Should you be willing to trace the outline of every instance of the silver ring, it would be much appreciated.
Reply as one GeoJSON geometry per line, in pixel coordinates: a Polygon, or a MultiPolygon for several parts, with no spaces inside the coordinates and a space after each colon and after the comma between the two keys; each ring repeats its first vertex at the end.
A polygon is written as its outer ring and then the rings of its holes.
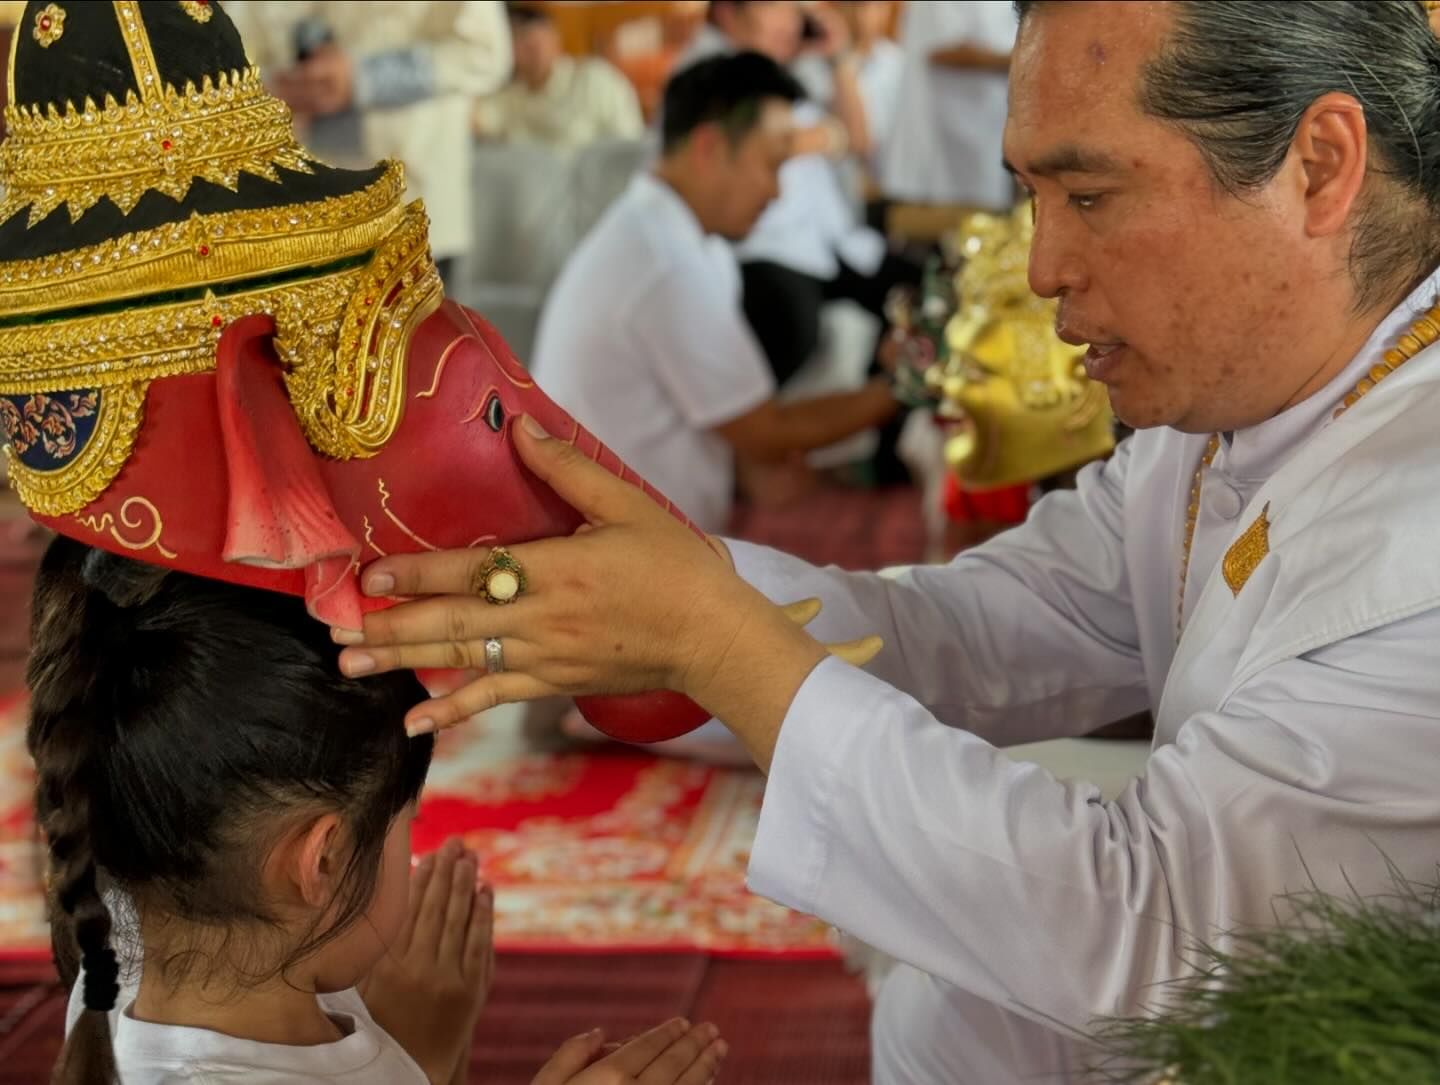
{"type": "Polygon", "coordinates": [[[499,674],[505,671],[503,648],[501,640],[497,638],[488,638],[484,643],[484,649],[486,665],[486,669],[489,674],[499,674]]]}

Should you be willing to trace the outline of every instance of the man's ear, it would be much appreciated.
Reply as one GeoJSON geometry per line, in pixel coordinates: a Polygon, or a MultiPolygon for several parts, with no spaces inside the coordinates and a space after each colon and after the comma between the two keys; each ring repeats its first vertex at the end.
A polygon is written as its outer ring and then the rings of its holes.
{"type": "Polygon", "coordinates": [[[1318,98],[1306,111],[1298,125],[1292,146],[1304,173],[1305,230],[1310,237],[1332,236],[1345,228],[1365,180],[1368,155],[1367,127],[1362,106],[1348,94],[1333,92],[1318,98]]]}
{"type": "Polygon", "coordinates": [[[267,882],[286,899],[313,909],[327,908],[334,899],[346,866],[346,836],[340,816],[334,813],[326,813],[301,822],[284,835],[268,857],[265,868],[267,882]]]}

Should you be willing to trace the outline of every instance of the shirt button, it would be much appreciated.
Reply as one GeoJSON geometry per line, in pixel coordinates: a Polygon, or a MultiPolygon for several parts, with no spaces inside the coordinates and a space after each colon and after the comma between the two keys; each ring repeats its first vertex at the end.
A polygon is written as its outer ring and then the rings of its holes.
{"type": "Polygon", "coordinates": [[[1207,496],[1207,503],[1214,514],[1227,521],[1236,519],[1244,509],[1244,499],[1232,486],[1220,479],[1215,479],[1207,496]]]}

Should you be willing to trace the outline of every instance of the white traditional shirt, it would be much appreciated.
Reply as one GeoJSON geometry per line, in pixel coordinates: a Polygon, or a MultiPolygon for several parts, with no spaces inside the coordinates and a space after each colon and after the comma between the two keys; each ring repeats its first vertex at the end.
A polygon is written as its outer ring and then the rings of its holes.
{"type": "MultiPolygon", "coordinates": [[[[747,237],[735,246],[740,261],[773,263],[817,279],[829,280],[838,276],[841,258],[861,275],[874,274],[881,264],[887,247],[884,238],[859,222],[857,209],[846,195],[830,160],[818,153],[794,155],[780,167],[778,196],[764,211],[747,237]]],[[[678,71],[702,59],[733,51],[735,47],[722,32],[708,24],[701,29],[677,67],[678,71]]],[[[817,102],[801,101],[794,106],[794,123],[801,128],[820,125],[829,115],[817,102]]]]}
{"type": "Polygon", "coordinates": [[[644,134],[644,122],[636,91],[624,74],[601,57],[577,58],[559,56],[549,77],[538,92],[517,80],[477,102],[473,116],[476,133],[482,138],[537,142],[552,146],[579,147],[604,139],[641,139],[644,134]]]}
{"type": "Polygon", "coordinates": [[[773,375],[741,309],[739,269],[727,243],[706,233],[686,202],[654,174],[639,174],[573,254],[547,297],[537,336],[531,369],[543,390],[707,532],[725,530],[733,500],[734,454],[730,444],[712,430],[764,404],[775,392],[773,375]]]}
{"type": "Polygon", "coordinates": [[[881,150],[881,188],[888,197],[906,201],[1003,209],[1013,202],[1013,184],[1003,165],[1003,134],[1007,113],[1007,79],[1003,72],[966,71],[937,66],[929,59],[934,52],[965,43],[1006,55],[1010,52],[1019,26],[1010,0],[928,0],[905,5],[900,35],[905,61],[894,125],[881,150]]]}
{"type": "MultiPolygon", "coordinates": [[[[1432,875],[1440,847],[1440,579],[1440,487],[1434,485],[1440,445],[1440,347],[1422,351],[1336,420],[1330,412],[1437,294],[1437,273],[1381,324],[1350,365],[1325,390],[1269,421],[1233,435],[1206,476],[1190,569],[1184,633],[1177,646],[1178,583],[1191,481],[1207,438],[1166,429],[1142,431],[1082,473],[1077,491],[1045,497],[1024,525],[942,567],[917,568],[898,580],[826,570],[748,544],[731,544],[740,574],[775,600],[820,596],[825,609],[811,629],[827,641],[879,632],[887,648],[865,671],[828,659],[808,677],[789,708],[776,750],[748,878],[756,892],[821,917],[935,978],[933,997],[963,991],[1053,1025],[1084,1030],[1097,1015],[1138,1013],[1160,983],[1186,973],[1186,946],[1247,924],[1272,922],[1276,895],[1292,889],[1380,892],[1392,887],[1386,857],[1411,878],[1432,875]],[[1061,783],[1037,766],[1011,762],[995,746],[1077,734],[1146,708],[1155,715],[1156,737],[1146,773],[1111,803],[1085,782],[1061,783]],[[1223,575],[1223,556],[1266,511],[1269,549],[1235,592],[1223,575]]],[[[891,1042],[895,1049],[945,1042],[945,1037],[909,1036],[891,1042]]]]}

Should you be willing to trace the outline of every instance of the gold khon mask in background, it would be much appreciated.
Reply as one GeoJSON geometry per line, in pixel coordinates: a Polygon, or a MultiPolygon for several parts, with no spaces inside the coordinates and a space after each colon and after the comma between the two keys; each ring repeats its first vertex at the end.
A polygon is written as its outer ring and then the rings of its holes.
{"type": "Polygon", "coordinates": [[[945,449],[947,464],[965,488],[980,491],[1044,479],[1104,456],[1114,448],[1113,418],[1105,388],[1087,378],[1081,362],[1085,349],[1067,345],[1055,335],[1056,302],[1037,297],[1029,288],[1026,271],[1034,227],[1029,204],[1021,204],[1009,217],[978,213],[967,216],[958,230],[958,244],[964,262],[956,278],[959,305],[945,329],[945,358],[927,374],[927,382],[941,397],[936,413],[950,432],[945,449]]]}

